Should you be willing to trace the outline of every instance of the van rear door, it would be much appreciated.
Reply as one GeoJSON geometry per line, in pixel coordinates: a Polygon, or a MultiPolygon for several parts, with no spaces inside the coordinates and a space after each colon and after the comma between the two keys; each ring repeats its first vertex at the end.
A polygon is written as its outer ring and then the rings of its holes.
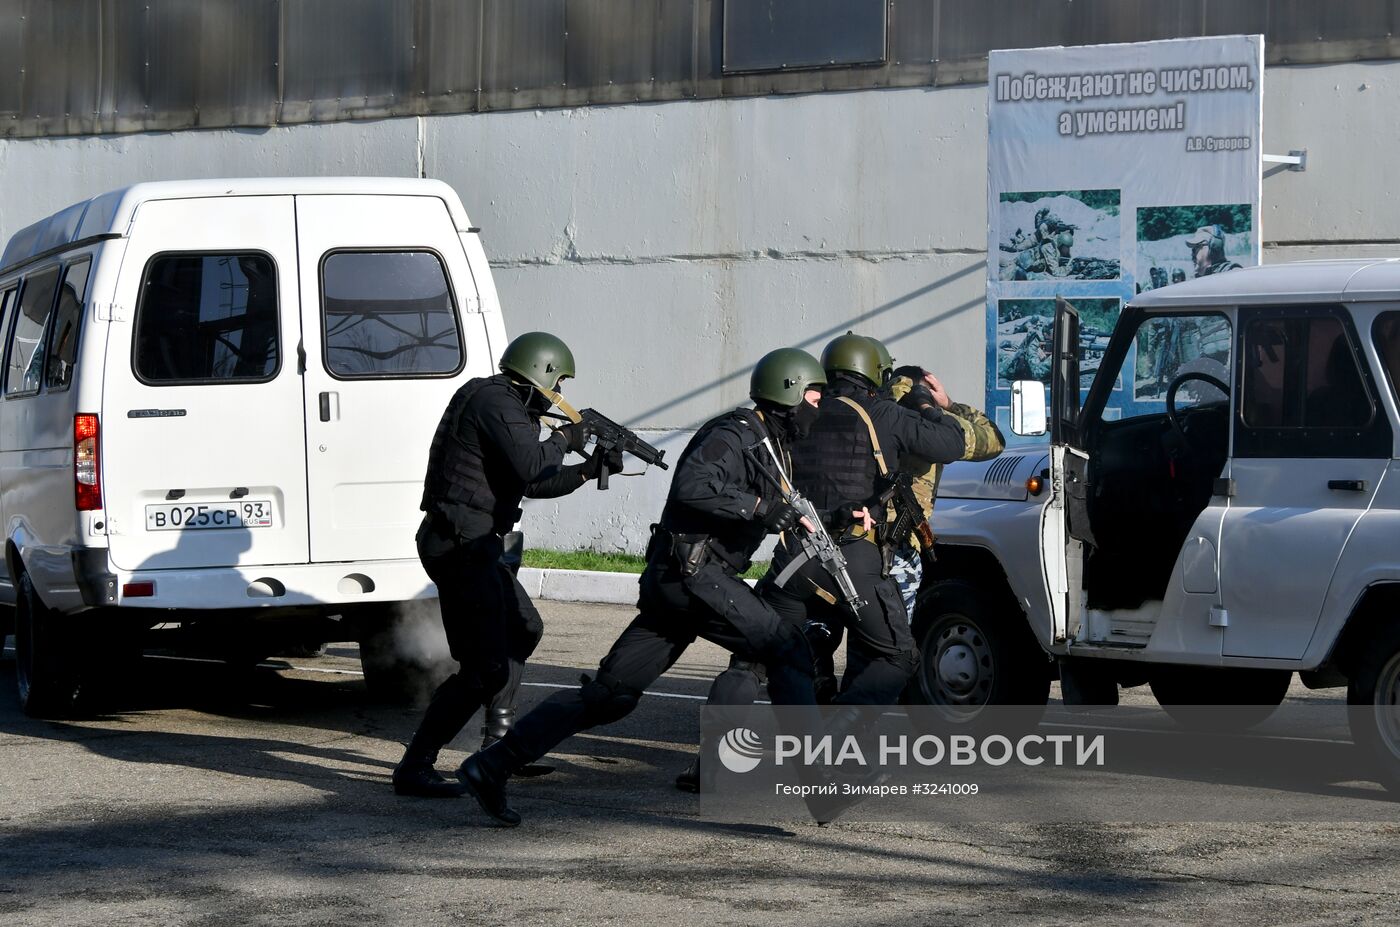
{"type": "Polygon", "coordinates": [[[453,392],[468,377],[492,371],[476,287],[455,225],[444,201],[432,196],[366,195],[298,195],[296,203],[306,369],[304,380],[308,449],[307,476],[311,517],[310,550],[312,562],[351,561],[416,558],[415,534],[429,446],[438,421],[453,392]]]}
{"type": "Polygon", "coordinates": [[[100,434],[103,501],[112,562],[127,570],[307,562],[308,550],[304,426],[297,358],[300,324],[294,203],[290,195],[149,201],[138,206],[120,271],[108,331],[100,434]]]}

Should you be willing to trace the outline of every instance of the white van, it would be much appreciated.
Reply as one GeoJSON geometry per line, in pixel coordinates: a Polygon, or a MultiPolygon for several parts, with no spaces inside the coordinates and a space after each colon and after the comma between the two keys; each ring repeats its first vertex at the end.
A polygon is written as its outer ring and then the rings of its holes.
{"type": "Polygon", "coordinates": [[[0,259],[0,516],[6,544],[0,601],[13,603],[20,702],[31,713],[63,712],[72,706],[93,641],[109,647],[165,622],[241,629],[248,654],[271,651],[279,627],[324,641],[367,637],[395,604],[437,594],[417,560],[414,539],[428,448],[441,411],[462,381],[492,373],[506,335],[483,247],[455,192],[443,182],[416,179],[316,178],[206,180],[136,184],[77,204],[15,234],[0,259]]]}

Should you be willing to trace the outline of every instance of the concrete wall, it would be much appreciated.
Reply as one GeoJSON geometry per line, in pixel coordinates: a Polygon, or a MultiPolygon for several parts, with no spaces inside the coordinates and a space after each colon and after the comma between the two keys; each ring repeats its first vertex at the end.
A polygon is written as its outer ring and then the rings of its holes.
{"type": "MultiPolygon", "coordinates": [[[[688,431],[714,413],[745,401],[751,363],[772,347],[795,344],[815,351],[850,326],[885,339],[899,359],[921,362],[942,375],[954,396],[980,400],[984,378],[986,87],[972,86],[482,114],[279,128],[0,142],[0,238],[76,199],[139,180],[238,175],[375,174],[439,177],[455,186],[484,237],[511,332],[547,328],[569,341],[581,365],[570,398],[646,429],[676,456],[688,431]]],[[[1400,125],[1391,116],[1400,97],[1400,62],[1268,69],[1265,87],[1265,151],[1310,150],[1306,173],[1271,170],[1264,181],[1263,227],[1268,261],[1320,256],[1394,253],[1400,240],[1400,187],[1389,174],[1390,153],[1400,149],[1400,125]]],[[[529,506],[525,527],[535,545],[639,550],[663,500],[668,476],[656,470],[643,479],[617,481],[613,490],[529,506]]]]}

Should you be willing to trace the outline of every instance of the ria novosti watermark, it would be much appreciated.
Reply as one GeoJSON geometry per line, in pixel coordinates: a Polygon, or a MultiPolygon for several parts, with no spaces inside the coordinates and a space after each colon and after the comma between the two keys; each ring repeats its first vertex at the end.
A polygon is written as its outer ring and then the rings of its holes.
{"type": "Polygon", "coordinates": [[[1400,818],[1400,805],[1369,757],[1350,741],[1349,726],[1358,708],[1321,701],[1269,711],[1250,706],[1173,708],[1170,714],[1157,707],[1110,707],[1073,711],[1060,707],[990,707],[972,716],[928,707],[844,708],[777,707],[705,708],[702,719],[701,810],[704,817],[755,822],[807,816],[896,821],[918,820],[1083,821],[1106,820],[1375,820],[1378,815],[1400,818]]]}

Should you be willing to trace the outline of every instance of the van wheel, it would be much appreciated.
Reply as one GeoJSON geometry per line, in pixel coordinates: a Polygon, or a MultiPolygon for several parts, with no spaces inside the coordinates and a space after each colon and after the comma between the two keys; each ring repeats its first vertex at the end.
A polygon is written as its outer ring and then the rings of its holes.
{"type": "Polygon", "coordinates": [[[1156,700],[1177,723],[1189,729],[1203,731],[1238,731],[1247,729],[1267,719],[1284,700],[1292,679],[1292,672],[1284,670],[1198,667],[1173,665],[1152,668],[1148,683],[1156,700]]]}
{"type": "Polygon", "coordinates": [[[39,597],[27,572],[21,572],[18,580],[15,636],[16,640],[16,674],[19,704],[24,713],[34,717],[65,717],[75,712],[80,688],[80,674],[77,667],[82,656],[75,651],[71,634],[68,648],[61,647],[63,617],[45,605],[39,597]]]}
{"type": "MultiPolygon", "coordinates": [[[[1051,685],[1049,663],[1020,613],[992,607],[981,589],[960,580],[939,581],[921,590],[912,626],[920,651],[919,666],[906,691],[906,702],[946,708],[949,721],[973,724],[987,705],[1045,706],[1051,685]]],[[[1032,722],[1029,713],[1026,720],[1032,728],[1040,719],[1037,711],[1032,722]]]]}
{"type": "Polygon", "coordinates": [[[1377,776],[1385,787],[1394,792],[1400,792],[1400,627],[1390,627],[1382,632],[1377,640],[1366,648],[1366,653],[1348,685],[1349,720],[1354,741],[1369,756],[1377,776]]]}

